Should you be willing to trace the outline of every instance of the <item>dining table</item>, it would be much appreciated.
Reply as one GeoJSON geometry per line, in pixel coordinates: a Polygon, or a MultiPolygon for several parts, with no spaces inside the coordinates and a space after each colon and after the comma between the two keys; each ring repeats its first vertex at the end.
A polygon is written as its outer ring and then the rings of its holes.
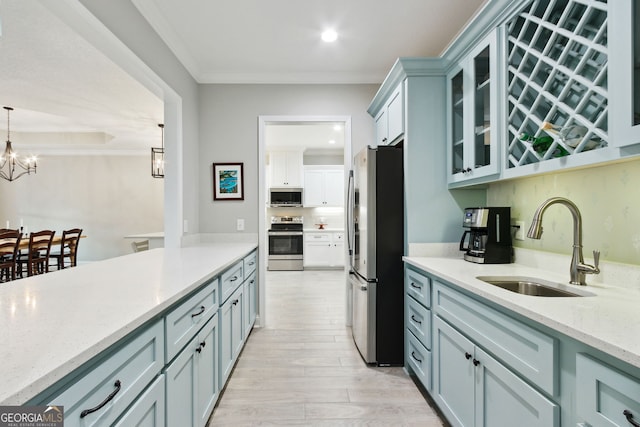
{"type": "MultiPolygon", "coordinates": [[[[23,236],[20,241],[18,248],[20,250],[28,250],[29,246],[29,240],[28,236],[23,236]]],[[[54,235],[51,246],[53,247],[60,244],[62,241],[62,235],[54,235]]],[[[80,238],[85,238],[88,236],[84,235],[81,235],[80,238]]]]}

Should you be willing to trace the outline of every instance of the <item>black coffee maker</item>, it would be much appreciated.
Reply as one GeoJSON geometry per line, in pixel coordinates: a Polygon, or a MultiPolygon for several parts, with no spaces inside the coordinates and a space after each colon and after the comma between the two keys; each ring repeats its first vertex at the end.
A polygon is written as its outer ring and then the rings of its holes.
{"type": "Polygon", "coordinates": [[[482,208],[465,208],[463,222],[464,232],[460,244],[460,250],[465,251],[464,259],[471,262],[489,264],[511,263],[513,255],[512,245],[510,207],[486,207],[482,208]]]}

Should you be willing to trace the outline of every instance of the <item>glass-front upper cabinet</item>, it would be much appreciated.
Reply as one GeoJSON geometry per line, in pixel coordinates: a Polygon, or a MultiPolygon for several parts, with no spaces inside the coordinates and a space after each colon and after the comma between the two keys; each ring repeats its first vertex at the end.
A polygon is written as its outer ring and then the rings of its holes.
{"type": "Polygon", "coordinates": [[[448,76],[448,86],[449,148],[448,153],[449,185],[498,173],[498,164],[499,144],[497,107],[498,103],[497,81],[498,65],[497,56],[498,52],[497,29],[474,49],[448,76]]]}
{"type": "Polygon", "coordinates": [[[622,147],[640,143],[640,0],[615,0],[610,3],[611,27],[611,45],[616,47],[610,51],[611,95],[612,145],[622,147]]]}

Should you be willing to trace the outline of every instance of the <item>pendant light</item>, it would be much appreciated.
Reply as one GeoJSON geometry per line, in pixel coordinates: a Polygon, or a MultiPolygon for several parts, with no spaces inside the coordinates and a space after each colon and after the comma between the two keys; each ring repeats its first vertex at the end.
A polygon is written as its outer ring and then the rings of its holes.
{"type": "Polygon", "coordinates": [[[157,124],[161,129],[161,138],[162,144],[161,148],[151,147],[151,167],[152,177],[157,178],[164,178],[164,124],[157,124]]]}
{"type": "Polygon", "coordinates": [[[13,181],[26,174],[36,173],[37,164],[37,160],[35,156],[27,157],[23,160],[19,159],[16,152],[13,151],[10,136],[10,113],[14,109],[11,107],[6,106],[2,107],[7,111],[7,137],[5,151],[0,156],[0,177],[9,181],[13,181]],[[17,174],[16,171],[16,167],[18,167],[17,174]]]}

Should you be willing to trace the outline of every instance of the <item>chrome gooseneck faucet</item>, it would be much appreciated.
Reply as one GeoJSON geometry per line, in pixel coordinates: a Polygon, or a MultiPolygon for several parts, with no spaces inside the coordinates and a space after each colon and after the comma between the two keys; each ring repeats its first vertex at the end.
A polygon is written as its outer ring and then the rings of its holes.
{"type": "Polygon", "coordinates": [[[540,239],[543,231],[542,224],[542,217],[546,209],[553,204],[561,204],[567,207],[571,212],[573,219],[573,247],[572,258],[570,268],[570,284],[586,286],[585,277],[586,274],[598,274],[600,271],[598,266],[599,262],[600,252],[596,250],[593,251],[594,261],[594,266],[586,264],[584,262],[582,250],[582,222],[581,215],[577,206],[568,199],[560,197],[553,197],[542,203],[535,212],[532,222],[527,234],[528,237],[534,239],[540,239]]]}

